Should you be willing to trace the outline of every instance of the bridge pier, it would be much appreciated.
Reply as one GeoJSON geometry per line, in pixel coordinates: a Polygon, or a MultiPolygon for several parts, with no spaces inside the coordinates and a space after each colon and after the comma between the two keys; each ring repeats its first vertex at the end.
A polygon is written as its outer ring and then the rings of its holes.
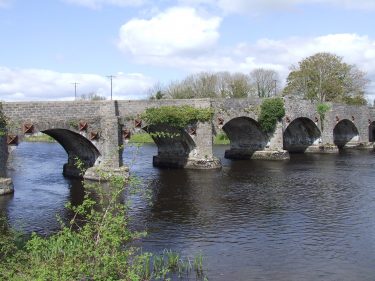
{"type": "Polygon", "coordinates": [[[154,140],[158,148],[158,155],[153,157],[153,164],[155,167],[174,168],[201,169],[212,169],[221,168],[221,163],[219,159],[213,156],[212,146],[213,142],[212,137],[212,127],[210,123],[201,123],[199,122],[195,125],[185,129],[181,129],[170,126],[166,124],[146,127],[145,130],[149,132],[154,140]]]}
{"type": "Polygon", "coordinates": [[[104,104],[100,107],[100,113],[101,117],[100,122],[101,132],[100,137],[96,144],[101,154],[96,161],[93,167],[87,169],[84,175],[84,179],[93,180],[103,180],[107,176],[115,175],[116,176],[129,177],[129,168],[123,165],[123,159],[122,155],[124,147],[123,148],[122,127],[118,114],[117,101],[112,101],[104,104]]]}

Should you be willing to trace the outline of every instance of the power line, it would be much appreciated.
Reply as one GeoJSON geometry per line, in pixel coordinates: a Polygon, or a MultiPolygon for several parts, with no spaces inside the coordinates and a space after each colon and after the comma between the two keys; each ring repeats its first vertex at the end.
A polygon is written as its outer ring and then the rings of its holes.
{"type": "Polygon", "coordinates": [[[111,82],[111,99],[112,101],[112,96],[113,82],[113,78],[117,77],[113,75],[109,75],[109,76],[106,77],[109,78],[111,82]]]}
{"type": "Polygon", "coordinates": [[[74,82],[72,83],[70,83],[74,85],[75,101],[77,98],[77,85],[80,83],[74,82]]]}

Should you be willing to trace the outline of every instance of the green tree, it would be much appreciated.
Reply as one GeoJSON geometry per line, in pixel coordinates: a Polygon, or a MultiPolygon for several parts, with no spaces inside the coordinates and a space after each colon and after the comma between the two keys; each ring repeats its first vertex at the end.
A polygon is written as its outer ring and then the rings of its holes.
{"type": "Polygon", "coordinates": [[[329,53],[318,53],[300,61],[297,66],[292,66],[291,71],[287,79],[287,85],[284,90],[284,94],[301,95],[305,98],[321,102],[341,102],[349,104],[367,104],[364,97],[365,89],[369,81],[365,78],[365,73],[357,68],[355,65],[351,65],[344,62],[342,57],[329,53]]]}

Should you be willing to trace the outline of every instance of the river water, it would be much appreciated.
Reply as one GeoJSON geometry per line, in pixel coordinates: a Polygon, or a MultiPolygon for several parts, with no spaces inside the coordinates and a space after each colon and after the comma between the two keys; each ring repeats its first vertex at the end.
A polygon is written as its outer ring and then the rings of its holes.
{"type": "MultiPolygon", "coordinates": [[[[131,167],[131,171],[143,180],[142,187],[153,192],[151,200],[133,194],[131,212],[133,229],[148,230],[148,236],[140,242],[144,249],[156,253],[168,249],[179,251],[186,257],[201,252],[204,256],[204,263],[209,280],[229,281],[266,280],[327,280],[354,281],[375,280],[375,153],[371,151],[352,151],[334,155],[293,155],[290,161],[279,162],[269,161],[233,161],[222,159],[223,165],[221,170],[205,171],[156,169],[152,167],[152,157],[157,151],[155,145],[145,145],[139,148],[128,147],[124,154],[131,167]]],[[[12,225],[27,232],[49,233],[57,229],[56,215],[66,218],[71,215],[63,207],[68,202],[79,203],[83,198],[83,189],[79,181],[62,177],[62,166],[67,157],[63,149],[57,143],[22,143],[11,155],[9,173],[15,184],[15,195],[0,197],[0,211],[6,215],[12,225]]],[[[226,146],[215,146],[215,154],[222,158],[226,146]]]]}

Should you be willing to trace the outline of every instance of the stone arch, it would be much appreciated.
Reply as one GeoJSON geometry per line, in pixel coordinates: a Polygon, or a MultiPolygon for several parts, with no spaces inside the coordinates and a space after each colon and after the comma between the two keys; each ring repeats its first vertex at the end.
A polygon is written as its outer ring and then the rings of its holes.
{"type": "Polygon", "coordinates": [[[230,141],[230,150],[225,151],[225,158],[235,158],[239,159],[244,158],[251,158],[251,157],[255,151],[264,150],[269,140],[267,134],[262,131],[258,122],[251,118],[247,117],[236,117],[227,122],[222,128],[227,135],[230,141]]]}
{"type": "Polygon", "coordinates": [[[153,162],[154,166],[165,167],[182,168],[186,166],[189,156],[194,153],[195,147],[196,149],[196,144],[191,135],[184,129],[177,128],[166,124],[160,125],[149,125],[143,128],[143,130],[150,134],[152,138],[157,146],[158,150],[158,155],[153,157],[153,162]]]}
{"type": "Polygon", "coordinates": [[[370,123],[369,128],[369,142],[375,142],[375,121],[374,121],[370,123]]]}
{"type": "Polygon", "coordinates": [[[286,129],[283,134],[283,141],[284,149],[292,153],[302,153],[306,151],[310,147],[315,145],[319,145],[320,137],[321,137],[321,133],[319,129],[315,123],[311,119],[304,117],[300,117],[295,119],[290,123],[286,129]]]}
{"type": "Polygon", "coordinates": [[[85,137],[80,134],[73,131],[67,129],[55,128],[40,131],[50,136],[56,140],[64,149],[68,155],[68,162],[64,165],[63,174],[67,176],[80,177],[80,172],[76,166],[76,156],[84,163],[86,169],[87,168],[94,166],[101,155],[99,151],[94,144],[85,137]]]}
{"type": "Polygon", "coordinates": [[[342,119],[344,120],[339,121],[334,128],[333,133],[334,144],[337,145],[338,148],[342,148],[351,143],[354,144],[358,143],[359,139],[359,134],[358,130],[353,122],[347,119],[342,119]]]}

